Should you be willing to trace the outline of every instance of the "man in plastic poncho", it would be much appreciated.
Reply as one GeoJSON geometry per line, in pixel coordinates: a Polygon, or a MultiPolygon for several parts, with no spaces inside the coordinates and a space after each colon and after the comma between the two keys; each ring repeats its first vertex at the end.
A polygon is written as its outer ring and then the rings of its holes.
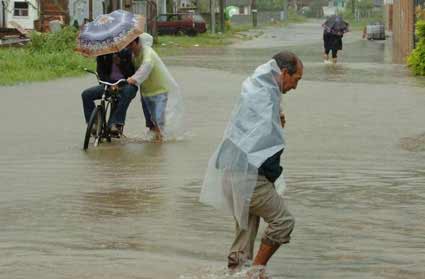
{"type": "Polygon", "coordinates": [[[127,79],[129,84],[140,86],[142,104],[146,120],[146,125],[155,132],[155,140],[162,143],[164,136],[175,137],[182,133],[182,121],[183,107],[179,87],[174,79],[169,72],[160,58],[152,47],[153,39],[151,35],[144,33],[127,46],[133,52],[133,61],[134,65],[137,70],[132,76],[127,79]]]}
{"type": "Polygon", "coordinates": [[[261,245],[252,265],[265,266],[270,258],[281,245],[289,242],[294,225],[294,219],[286,207],[283,198],[277,193],[274,183],[281,174],[280,158],[285,146],[283,131],[285,119],[280,107],[281,95],[296,87],[303,74],[303,63],[294,53],[284,51],[275,55],[272,60],[258,67],[253,74],[243,82],[240,99],[233,112],[222,141],[210,160],[201,193],[200,201],[218,208],[224,208],[236,218],[236,237],[232,245],[228,259],[228,266],[230,270],[237,270],[253,258],[254,243],[258,229],[260,217],[268,224],[261,241],[261,245]]]}

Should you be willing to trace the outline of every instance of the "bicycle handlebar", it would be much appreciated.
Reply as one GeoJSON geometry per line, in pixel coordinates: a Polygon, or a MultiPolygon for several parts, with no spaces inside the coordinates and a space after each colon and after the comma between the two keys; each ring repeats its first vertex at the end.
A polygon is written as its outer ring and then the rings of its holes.
{"type": "Polygon", "coordinates": [[[125,79],[121,79],[117,81],[114,83],[112,83],[100,80],[99,77],[98,73],[94,71],[90,70],[86,68],[84,68],[84,72],[85,71],[92,74],[96,75],[97,78],[99,83],[102,84],[110,86],[115,86],[123,82],[124,82],[128,81],[125,79]]]}
{"type": "Polygon", "coordinates": [[[125,79],[121,79],[119,80],[114,83],[107,82],[105,81],[99,80],[98,79],[99,83],[110,86],[115,86],[123,82],[127,82],[127,80],[125,79]]]}

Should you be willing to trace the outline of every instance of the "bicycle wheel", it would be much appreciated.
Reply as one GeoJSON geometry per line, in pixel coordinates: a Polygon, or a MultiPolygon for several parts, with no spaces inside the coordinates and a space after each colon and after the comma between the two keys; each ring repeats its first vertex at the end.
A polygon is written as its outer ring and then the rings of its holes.
{"type": "Polygon", "coordinates": [[[94,139],[94,146],[97,146],[101,141],[102,132],[103,124],[102,110],[100,106],[96,106],[92,113],[89,121],[87,127],[85,136],[84,141],[83,149],[86,151],[89,145],[90,139],[93,135],[94,139]]]}

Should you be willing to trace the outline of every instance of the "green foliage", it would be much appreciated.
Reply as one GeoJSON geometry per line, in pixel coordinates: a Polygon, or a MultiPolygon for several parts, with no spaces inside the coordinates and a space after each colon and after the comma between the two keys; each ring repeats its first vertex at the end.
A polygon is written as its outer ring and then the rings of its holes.
{"type": "Polygon", "coordinates": [[[73,50],[76,46],[77,28],[70,26],[65,26],[60,32],[52,33],[46,33],[32,32],[31,37],[31,41],[28,45],[29,50],[35,52],[54,52],[58,51],[59,52],[69,50],[73,50]]]}
{"type": "Polygon", "coordinates": [[[425,20],[421,20],[416,23],[416,35],[417,35],[419,39],[425,39],[425,20]]]}
{"type": "Polygon", "coordinates": [[[311,17],[315,17],[319,18],[323,16],[323,12],[322,7],[328,5],[328,1],[324,0],[314,0],[310,3],[309,8],[310,8],[309,15],[307,15],[311,17]]]}
{"type": "Polygon", "coordinates": [[[417,22],[416,27],[416,34],[418,37],[419,41],[416,47],[408,58],[407,62],[409,66],[415,75],[420,75],[425,76],[425,20],[421,20],[417,22]]]}
{"type": "Polygon", "coordinates": [[[382,19],[384,13],[383,8],[375,8],[372,0],[364,0],[360,1],[356,0],[353,1],[351,0],[346,2],[345,8],[343,14],[344,19],[351,22],[358,21],[364,21],[374,19],[382,19]],[[355,13],[356,15],[357,18],[355,18],[355,13]],[[354,7],[354,12],[352,11],[354,7]]]}
{"type": "Polygon", "coordinates": [[[256,5],[258,10],[267,11],[279,10],[283,10],[284,4],[284,0],[257,0],[256,3],[256,5]]]}
{"type": "Polygon", "coordinates": [[[63,77],[67,77],[85,74],[83,67],[94,68],[95,64],[94,59],[88,59],[78,54],[73,51],[76,45],[76,29],[72,27],[65,27],[61,32],[55,33],[32,33],[31,38],[31,42],[26,46],[22,48],[8,48],[0,49],[0,85],[12,85],[18,83],[33,81],[43,81],[63,77]]]}

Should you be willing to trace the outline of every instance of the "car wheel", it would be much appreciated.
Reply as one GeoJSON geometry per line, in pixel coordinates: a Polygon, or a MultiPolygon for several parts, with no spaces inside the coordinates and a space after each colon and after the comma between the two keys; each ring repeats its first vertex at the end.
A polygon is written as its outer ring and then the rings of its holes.
{"type": "Polygon", "coordinates": [[[188,36],[196,36],[197,35],[197,31],[195,30],[188,30],[187,33],[188,36]]]}
{"type": "Polygon", "coordinates": [[[175,34],[177,36],[184,36],[185,35],[183,31],[180,29],[178,29],[175,34]]]}

